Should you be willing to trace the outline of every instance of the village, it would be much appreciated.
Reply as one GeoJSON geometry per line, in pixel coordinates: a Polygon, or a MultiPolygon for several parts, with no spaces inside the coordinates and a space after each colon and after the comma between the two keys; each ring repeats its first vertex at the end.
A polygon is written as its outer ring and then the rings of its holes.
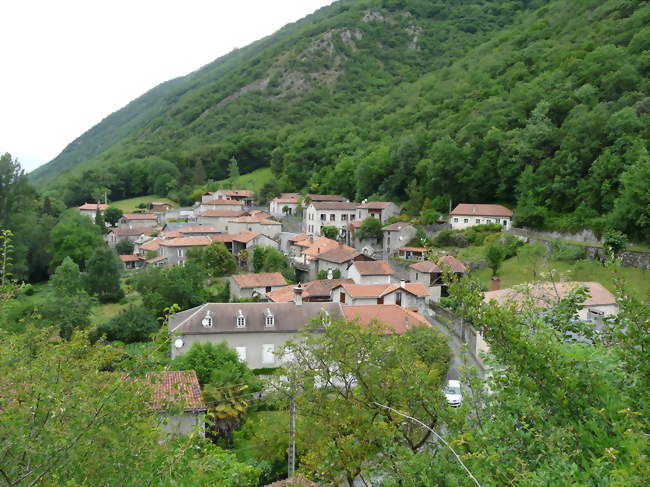
{"type": "MultiPolygon", "coordinates": [[[[466,349],[477,372],[482,376],[490,373],[484,358],[490,353],[482,330],[463,324],[444,303],[450,284],[469,274],[470,266],[458,258],[431,247],[407,218],[400,218],[401,209],[395,202],[377,201],[356,203],[338,195],[283,193],[270,200],[266,206],[257,205],[253,190],[223,189],[205,193],[192,207],[180,208],[164,202],[152,202],[138,212],[123,214],[104,236],[110,248],[133,250],[119,255],[126,273],[136,273],[148,267],[184,266],[193,250],[222,244],[237,263],[236,271],[223,278],[229,286],[228,302],[209,302],[175,313],[166,324],[173,337],[170,353],[172,359],[187,353],[194,344],[226,343],[249,368],[276,370],[292,359],[282,350],[311,320],[320,319],[324,326],[332,319],[342,318],[363,327],[380,321],[390,333],[401,334],[418,325],[433,327],[447,336],[454,356],[448,374],[448,390],[459,389],[461,349],[466,349]],[[280,272],[253,272],[254,254],[270,248],[282,254],[293,270],[293,283],[280,272]]],[[[493,277],[484,302],[510,303],[534,298],[536,305],[547,306],[564,298],[577,289],[584,288],[588,294],[575,318],[598,327],[618,310],[614,295],[598,282],[571,282],[564,279],[502,289],[499,277],[493,277]]],[[[488,228],[497,234],[512,229],[513,212],[502,205],[463,202],[435,224],[435,232],[488,228]]],[[[197,427],[203,428],[206,410],[195,373],[164,371],[160,394],[176,396],[175,386],[186,392],[183,400],[197,403],[166,423],[169,430],[187,434],[197,427]]],[[[79,207],[79,213],[93,220],[111,207],[107,204],[87,203],[79,207]]],[[[462,395],[447,394],[450,406],[460,406],[462,395]]],[[[578,341],[587,339],[580,336],[569,337],[578,341]]]]}

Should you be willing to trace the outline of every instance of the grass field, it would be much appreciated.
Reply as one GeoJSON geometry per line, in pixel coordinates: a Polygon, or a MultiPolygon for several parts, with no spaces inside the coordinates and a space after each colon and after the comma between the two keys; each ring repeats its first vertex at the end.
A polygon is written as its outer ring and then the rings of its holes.
{"type": "Polygon", "coordinates": [[[172,204],[174,206],[178,206],[178,204],[170,199],[161,197],[156,195],[149,195],[112,202],[109,204],[120,209],[126,213],[132,212],[138,209],[138,205],[142,204],[146,204],[154,201],[159,202],[163,202],[172,204]]]}
{"type": "MultiPolygon", "coordinates": [[[[582,281],[598,281],[612,292],[616,290],[614,284],[616,275],[624,279],[627,285],[634,293],[646,302],[650,302],[650,271],[631,267],[614,266],[606,267],[593,260],[581,260],[574,262],[566,262],[542,259],[536,263],[534,269],[532,264],[524,261],[517,256],[503,262],[498,274],[502,281],[501,286],[505,288],[533,280],[533,274],[535,270],[539,280],[540,274],[555,272],[557,280],[562,273],[567,280],[582,281]]],[[[486,268],[479,271],[475,271],[472,275],[477,278],[485,289],[489,289],[492,271],[486,268]]]]}
{"type": "MultiPolygon", "coordinates": [[[[235,180],[234,189],[245,189],[252,190],[257,193],[266,182],[274,177],[271,172],[271,168],[261,168],[249,173],[241,175],[235,180]]],[[[221,183],[225,183],[228,180],[222,180],[221,183]]]]}

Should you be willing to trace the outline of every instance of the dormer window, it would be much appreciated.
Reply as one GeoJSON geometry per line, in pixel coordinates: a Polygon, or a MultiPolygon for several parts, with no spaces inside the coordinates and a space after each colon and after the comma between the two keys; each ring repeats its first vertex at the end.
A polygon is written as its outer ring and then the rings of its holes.
{"type": "Polygon", "coordinates": [[[271,312],[269,308],[266,308],[265,313],[264,311],[265,319],[265,327],[269,328],[274,327],[274,316],[271,312]]]}
{"type": "Polygon", "coordinates": [[[245,328],[246,326],[246,319],[242,311],[243,310],[238,310],[238,313],[236,319],[236,324],[237,328],[245,328]]]}
{"type": "Polygon", "coordinates": [[[208,310],[205,316],[202,321],[202,323],[203,327],[207,328],[211,328],[213,325],[213,319],[210,311],[208,310]]]}

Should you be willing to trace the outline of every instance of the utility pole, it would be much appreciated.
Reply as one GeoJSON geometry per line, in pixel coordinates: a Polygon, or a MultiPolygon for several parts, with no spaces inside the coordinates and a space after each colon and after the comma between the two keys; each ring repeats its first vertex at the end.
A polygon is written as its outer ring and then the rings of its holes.
{"type": "Polygon", "coordinates": [[[290,401],[290,415],[289,436],[288,459],[288,477],[290,478],[295,475],[295,444],[296,422],[296,407],[295,400],[293,396],[291,396],[290,401]]]}

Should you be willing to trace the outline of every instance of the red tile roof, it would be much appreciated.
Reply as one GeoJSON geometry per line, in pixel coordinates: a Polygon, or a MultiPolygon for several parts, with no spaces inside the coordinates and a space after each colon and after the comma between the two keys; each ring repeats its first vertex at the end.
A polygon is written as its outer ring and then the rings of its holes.
{"type": "Polygon", "coordinates": [[[193,237],[179,237],[161,241],[159,246],[172,247],[182,247],[186,246],[190,247],[199,246],[206,246],[213,242],[208,236],[195,236],[193,237]]]}
{"type": "Polygon", "coordinates": [[[487,302],[494,300],[499,304],[503,304],[509,302],[518,303],[523,302],[530,298],[538,306],[545,307],[567,296],[571,290],[581,286],[586,286],[588,289],[588,297],[580,306],[594,306],[611,305],[616,304],[615,296],[601,284],[597,282],[561,282],[557,283],[549,282],[526,284],[513,287],[484,293],[484,301],[487,302]]]}
{"type": "Polygon", "coordinates": [[[236,206],[243,206],[243,203],[239,201],[233,200],[217,199],[213,199],[208,201],[200,203],[200,205],[221,206],[225,205],[236,206]]]}
{"type": "Polygon", "coordinates": [[[358,208],[365,209],[373,209],[382,210],[387,208],[394,203],[388,202],[383,202],[378,201],[374,202],[370,202],[364,203],[358,206],[358,208]]]}
{"type": "Polygon", "coordinates": [[[226,196],[237,196],[250,197],[254,196],[254,192],[250,190],[220,190],[220,192],[226,196]]]}
{"type": "Polygon", "coordinates": [[[428,250],[426,248],[412,247],[406,246],[402,246],[404,247],[400,247],[399,250],[424,253],[428,250]]]}
{"type": "Polygon", "coordinates": [[[142,250],[147,251],[151,250],[152,251],[157,251],[159,248],[162,241],[162,239],[156,238],[153,239],[148,241],[140,245],[139,244],[139,249],[142,250]]]}
{"type": "Polygon", "coordinates": [[[400,231],[404,228],[408,226],[411,226],[411,224],[406,222],[397,222],[392,224],[384,226],[381,231],[400,231]]]}
{"type": "MultiPolygon", "coordinates": [[[[95,203],[84,203],[86,204],[80,206],[78,210],[89,210],[96,211],[97,209],[97,204],[95,203]]],[[[109,206],[110,205],[103,204],[99,204],[99,207],[100,211],[105,211],[109,206]]]]}
{"type": "Polygon", "coordinates": [[[178,232],[181,234],[200,233],[213,233],[217,234],[221,232],[215,228],[208,225],[193,225],[191,226],[182,227],[176,230],[178,232]]]}
{"type": "Polygon", "coordinates": [[[154,386],[152,407],[157,410],[166,410],[169,404],[178,403],[183,406],[184,411],[193,412],[207,411],[196,373],[193,369],[188,371],[165,371],[147,374],[146,381],[154,386]]]}
{"type": "Polygon", "coordinates": [[[408,309],[395,305],[378,305],[346,306],[341,306],[346,320],[351,321],[355,321],[362,326],[367,326],[374,321],[378,321],[387,325],[390,329],[383,333],[390,334],[392,332],[400,334],[404,333],[414,326],[421,325],[430,326],[426,319],[418,313],[408,309]]]}
{"type": "Polygon", "coordinates": [[[244,216],[247,212],[240,210],[206,210],[202,212],[197,216],[204,217],[231,217],[235,218],[237,217],[244,216]]]}
{"type": "Polygon", "coordinates": [[[297,204],[298,202],[298,198],[283,198],[277,197],[279,198],[275,198],[271,201],[281,204],[297,204]]]}
{"type": "MultiPolygon", "coordinates": [[[[324,299],[329,301],[330,294],[332,289],[343,283],[354,284],[353,279],[325,279],[307,282],[302,284],[303,288],[302,297],[306,300],[313,298],[324,299]]],[[[289,285],[284,287],[274,290],[266,294],[267,298],[273,302],[292,302],[294,299],[294,291],[295,285],[289,285]]]]}
{"type": "Polygon", "coordinates": [[[466,272],[466,265],[452,256],[443,256],[438,259],[438,264],[431,261],[423,261],[410,265],[410,268],[423,273],[442,273],[444,268],[446,267],[450,268],[452,272],[458,273],[462,273],[466,272]]]}
{"type": "Polygon", "coordinates": [[[350,210],[348,211],[356,210],[359,204],[341,201],[315,201],[311,203],[315,209],[320,210],[350,210]]]}
{"type": "Polygon", "coordinates": [[[236,281],[240,288],[248,288],[274,286],[286,286],[287,284],[286,279],[278,272],[274,272],[270,273],[262,273],[254,274],[256,273],[232,275],[232,279],[236,281]]]}
{"type": "Polygon", "coordinates": [[[512,217],[513,213],[511,210],[501,205],[491,204],[473,204],[459,203],[451,213],[451,215],[474,216],[485,216],[512,217]]]}
{"type": "Polygon", "coordinates": [[[353,264],[361,276],[386,275],[393,275],[394,272],[390,265],[386,262],[380,261],[360,261],[353,264]]]}
{"type": "Polygon", "coordinates": [[[136,262],[141,260],[142,259],[138,256],[134,255],[119,255],[120,260],[125,263],[130,262],[136,262]]]}
{"type": "Polygon", "coordinates": [[[130,236],[145,235],[149,235],[153,234],[156,230],[151,227],[136,227],[132,228],[115,228],[110,230],[114,235],[121,236],[130,236]]]}
{"type": "Polygon", "coordinates": [[[333,263],[341,264],[352,260],[358,256],[362,254],[355,249],[344,245],[342,245],[320,253],[317,257],[318,259],[333,263]]]}

